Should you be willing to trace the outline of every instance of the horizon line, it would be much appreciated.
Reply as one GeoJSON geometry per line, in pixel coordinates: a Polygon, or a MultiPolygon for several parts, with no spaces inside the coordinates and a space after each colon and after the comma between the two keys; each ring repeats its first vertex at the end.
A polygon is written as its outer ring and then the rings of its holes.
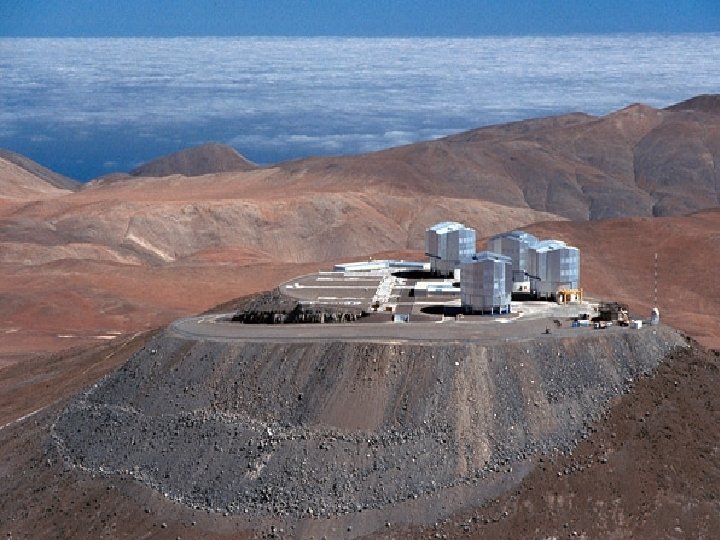
{"type": "Polygon", "coordinates": [[[500,38],[529,38],[540,37],[544,38],[583,37],[600,37],[645,36],[720,35],[720,29],[711,31],[651,31],[579,32],[557,33],[509,33],[487,34],[384,34],[380,35],[348,34],[202,34],[139,34],[105,35],[101,34],[83,35],[52,34],[46,35],[32,35],[28,34],[8,35],[0,34],[0,39],[163,39],[186,38],[213,38],[217,39],[228,38],[242,38],[319,39],[323,38],[336,39],[467,39],[500,38]]]}

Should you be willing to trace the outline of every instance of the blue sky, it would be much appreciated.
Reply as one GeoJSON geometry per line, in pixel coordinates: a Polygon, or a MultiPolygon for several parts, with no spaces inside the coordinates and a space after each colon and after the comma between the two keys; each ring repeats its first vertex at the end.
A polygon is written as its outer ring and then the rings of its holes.
{"type": "Polygon", "coordinates": [[[453,36],[633,33],[720,32],[720,0],[373,0],[0,0],[0,36],[223,36],[227,35],[308,36],[453,36]]]}

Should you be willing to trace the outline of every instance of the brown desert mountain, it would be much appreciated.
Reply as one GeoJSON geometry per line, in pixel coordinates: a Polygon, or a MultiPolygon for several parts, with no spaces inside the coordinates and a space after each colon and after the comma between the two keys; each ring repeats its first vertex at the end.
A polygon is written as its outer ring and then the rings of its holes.
{"type": "MultiPolygon", "coordinates": [[[[480,237],[538,222],[621,216],[675,215],[718,205],[718,174],[714,166],[720,149],[720,117],[701,111],[666,111],[635,105],[601,118],[575,114],[488,127],[447,138],[364,155],[340,158],[312,158],[244,172],[216,173],[200,176],[126,177],[122,180],[92,183],[78,193],[60,189],[12,162],[0,158],[0,229],[1,313],[6,332],[2,347],[13,354],[30,353],[34,342],[22,333],[29,332],[45,347],[68,347],[89,336],[136,330],[206,308],[230,298],[272,286],[302,268],[327,266],[332,261],[387,251],[422,251],[423,229],[436,222],[455,218],[476,228],[480,237]]],[[[591,256],[608,223],[558,224],[558,231],[588,231],[586,238],[568,237],[591,256]]],[[[638,225],[631,223],[606,246],[601,256],[612,260],[627,247],[652,243],[649,237],[632,237],[638,225]]],[[[589,291],[616,297],[608,281],[614,270],[594,276],[589,265],[583,280],[589,291]]],[[[698,243],[684,236],[700,219],[692,215],[665,232],[675,242],[698,243]]],[[[645,311],[647,284],[622,291],[645,311]]],[[[202,150],[196,164],[192,148],[179,160],[195,171],[211,153],[202,150]]],[[[632,266],[624,262],[627,279],[635,279],[632,266]]],[[[710,314],[712,306],[704,302],[700,311],[710,314]]],[[[708,221],[711,238],[718,222],[708,221]]],[[[690,281],[687,286],[699,291],[699,285],[690,281]]],[[[712,243],[704,256],[713,257],[712,243]]],[[[668,253],[669,261],[683,252],[668,253]]]]}
{"type": "Polygon", "coordinates": [[[447,197],[482,199],[500,204],[549,212],[574,220],[601,219],[634,215],[677,215],[719,205],[719,173],[716,164],[720,159],[720,116],[700,112],[659,110],[641,105],[633,105],[603,117],[575,114],[487,127],[432,141],[396,148],[367,155],[333,159],[321,158],[279,165],[285,175],[303,175],[332,185],[342,178],[352,178],[370,185],[380,184],[405,193],[441,194],[447,197]]]}
{"type": "MultiPolygon", "coordinates": [[[[454,218],[477,228],[479,238],[520,226],[542,236],[560,238],[581,248],[582,286],[591,297],[626,301],[637,316],[646,316],[653,303],[654,254],[658,254],[658,301],[663,319],[711,347],[720,348],[720,286],[714,276],[720,264],[720,215],[717,165],[720,151],[720,116],[714,113],[713,97],[699,97],[664,111],[635,105],[601,118],[575,114],[489,127],[438,140],[360,156],[308,159],[245,171],[218,172],[224,165],[204,163],[212,153],[189,154],[162,164],[149,177],[114,176],[76,191],[19,158],[0,157],[0,449],[7,458],[0,468],[0,518],[0,533],[22,537],[240,537],[231,520],[174,503],[133,481],[109,481],[69,469],[49,454],[51,425],[67,397],[97,380],[146,343],[148,331],[230,299],[270,288],[293,276],[330,267],[335,260],[369,256],[422,257],[423,230],[435,222],[454,218]],[[38,412],[23,423],[13,421],[38,412]]],[[[378,537],[572,537],[655,537],[674,530],[678,537],[715,537],[717,530],[717,401],[713,387],[720,373],[715,354],[688,354],[663,367],[656,381],[642,380],[573,455],[557,456],[541,464],[518,489],[431,528],[400,530],[378,524],[378,537]]]]}
{"type": "Polygon", "coordinates": [[[689,99],[668,107],[667,110],[676,111],[694,111],[712,113],[716,114],[720,113],[720,95],[714,94],[706,94],[693,97],[689,99]]]}
{"type": "Polygon", "coordinates": [[[22,155],[6,150],[0,149],[0,159],[11,163],[23,169],[32,175],[57,188],[73,191],[79,190],[83,185],[79,182],[50,170],[22,155]]]}
{"type": "Polygon", "coordinates": [[[150,176],[159,177],[177,174],[188,176],[198,176],[211,173],[230,172],[241,172],[256,169],[255,165],[246,159],[230,146],[219,144],[210,143],[186,149],[173,154],[155,159],[132,170],[130,174],[134,176],[150,176]]]}
{"type": "Polygon", "coordinates": [[[11,158],[3,157],[3,152],[0,156],[0,213],[4,206],[23,202],[41,200],[58,197],[72,193],[72,189],[59,187],[50,181],[52,177],[43,175],[42,171],[33,172],[31,167],[25,168],[21,163],[32,164],[27,158],[17,159],[14,154],[11,158]]]}
{"type": "MultiPolygon", "coordinates": [[[[663,110],[636,104],[601,118],[578,113],[487,127],[440,139],[363,155],[333,158],[314,158],[284,163],[269,168],[268,182],[274,185],[306,186],[312,189],[357,190],[359,184],[396,193],[426,194],[461,199],[478,199],[504,205],[547,212],[571,219],[599,219],[637,215],[677,215],[717,206],[720,202],[720,178],[716,163],[720,157],[720,116],[716,115],[719,96],[700,96],[663,110]]],[[[219,145],[206,145],[156,160],[131,172],[142,176],[196,175],[214,172],[243,171],[253,167],[231,148],[219,145]]]]}
{"type": "Polygon", "coordinates": [[[98,335],[134,331],[165,323],[184,314],[197,312],[234,297],[275,286],[281,280],[329,265],[332,260],[362,256],[384,250],[421,249],[423,231],[428,225],[450,216],[470,222],[485,235],[537,221],[559,219],[550,214],[475,200],[393,194],[375,190],[341,191],[337,192],[272,185],[267,179],[274,171],[262,170],[257,172],[186,177],[143,178],[96,187],[43,203],[29,204],[0,219],[0,316],[9,332],[2,343],[7,353],[25,354],[33,350],[34,342],[50,348],[70,346],[98,335]]]}

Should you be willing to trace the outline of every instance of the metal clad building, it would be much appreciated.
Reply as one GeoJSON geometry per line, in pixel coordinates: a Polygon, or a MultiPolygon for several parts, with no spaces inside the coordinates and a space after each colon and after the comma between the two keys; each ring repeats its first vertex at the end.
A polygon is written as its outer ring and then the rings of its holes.
{"type": "Polygon", "coordinates": [[[489,240],[488,244],[491,251],[510,257],[513,265],[512,272],[513,292],[517,293],[526,292],[536,295],[541,298],[554,298],[559,290],[579,289],[579,250],[558,240],[540,240],[533,235],[520,230],[515,230],[494,236],[489,240]]]}
{"type": "Polygon", "coordinates": [[[467,260],[475,253],[476,233],[474,229],[466,227],[462,223],[452,222],[442,222],[426,230],[425,247],[425,253],[430,258],[431,272],[444,276],[452,275],[455,269],[460,267],[461,262],[467,260]]]}
{"type": "Polygon", "coordinates": [[[485,251],[474,255],[460,266],[461,302],[464,311],[471,313],[509,313],[510,309],[512,289],[512,281],[509,276],[512,271],[512,258],[499,254],[485,251]]]}
{"type": "Polygon", "coordinates": [[[529,273],[540,279],[533,281],[533,286],[539,297],[554,297],[559,289],[579,289],[579,281],[580,259],[579,251],[576,247],[568,246],[563,241],[553,240],[548,240],[537,243],[529,249],[530,268],[529,273]]]}
{"type": "Polygon", "coordinates": [[[488,250],[511,258],[512,262],[512,281],[517,284],[524,283],[529,283],[529,279],[526,273],[529,273],[530,264],[529,257],[529,249],[539,241],[536,236],[520,230],[516,230],[493,236],[488,243],[488,250]]]}

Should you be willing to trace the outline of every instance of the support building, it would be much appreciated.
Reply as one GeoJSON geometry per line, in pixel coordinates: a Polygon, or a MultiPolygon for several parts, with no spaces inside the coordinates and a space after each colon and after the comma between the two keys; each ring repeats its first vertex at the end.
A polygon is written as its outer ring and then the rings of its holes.
{"type": "Polygon", "coordinates": [[[510,279],[512,270],[512,260],[508,257],[495,253],[484,251],[473,255],[470,259],[461,264],[460,282],[461,294],[461,304],[465,313],[479,313],[483,314],[504,313],[510,313],[512,290],[512,280],[510,279]]]}
{"type": "Polygon", "coordinates": [[[476,233],[474,229],[466,227],[462,223],[452,222],[442,222],[426,230],[425,245],[425,253],[430,258],[431,270],[434,274],[442,276],[453,276],[455,270],[459,268],[462,262],[470,259],[475,252],[476,246],[476,233]]]}

